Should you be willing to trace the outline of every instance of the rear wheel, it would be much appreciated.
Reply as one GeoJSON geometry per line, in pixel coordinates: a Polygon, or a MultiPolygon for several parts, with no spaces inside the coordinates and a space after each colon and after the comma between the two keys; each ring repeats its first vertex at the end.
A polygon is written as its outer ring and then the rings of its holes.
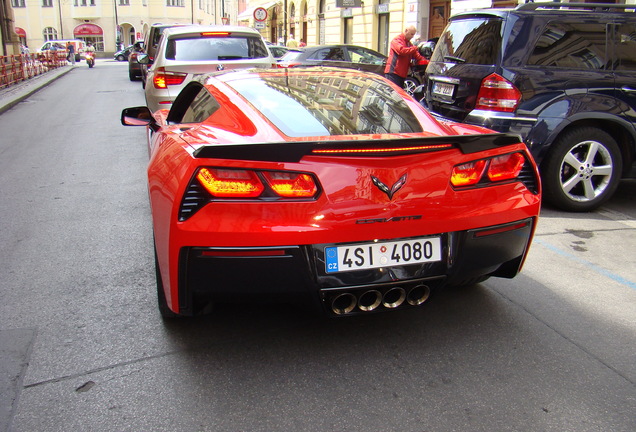
{"type": "Polygon", "coordinates": [[[125,59],[126,58],[122,55],[118,55],[116,59],[118,61],[124,61],[125,59]]]}
{"type": "Polygon", "coordinates": [[[584,127],[571,130],[562,135],[553,145],[550,153],[541,167],[544,187],[544,199],[550,204],[563,210],[580,212],[593,210],[609,199],[614,192],[620,180],[622,168],[622,162],[620,150],[615,140],[608,133],[593,127],[584,127]]]}

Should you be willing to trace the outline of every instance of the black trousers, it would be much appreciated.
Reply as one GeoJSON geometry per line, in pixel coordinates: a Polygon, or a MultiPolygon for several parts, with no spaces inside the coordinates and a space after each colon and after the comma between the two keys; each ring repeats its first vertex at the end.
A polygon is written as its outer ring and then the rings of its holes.
{"type": "Polygon", "coordinates": [[[391,81],[397,85],[401,88],[403,88],[404,84],[405,78],[399,76],[399,75],[392,73],[386,73],[384,77],[391,81]]]}

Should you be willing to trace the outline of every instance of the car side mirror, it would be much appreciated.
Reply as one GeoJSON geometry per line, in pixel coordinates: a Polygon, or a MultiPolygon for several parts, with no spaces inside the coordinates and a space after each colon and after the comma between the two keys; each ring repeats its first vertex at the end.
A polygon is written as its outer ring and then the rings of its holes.
{"type": "Polygon", "coordinates": [[[151,112],[147,106],[141,106],[137,107],[126,108],[122,110],[121,119],[122,125],[127,126],[143,126],[150,125],[154,120],[151,112]]]}
{"type": "Polygon", "coordinates": [[[137,57],[137,61],[138,63],[148,65],[152,63],[149,56],[146,54],[141,54],[137,57]]]}

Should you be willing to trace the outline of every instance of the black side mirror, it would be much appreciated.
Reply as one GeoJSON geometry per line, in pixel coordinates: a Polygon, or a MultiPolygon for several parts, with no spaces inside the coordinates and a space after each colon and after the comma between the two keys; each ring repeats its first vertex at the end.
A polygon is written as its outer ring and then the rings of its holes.
{"type": "Polygon", "coordinates": [[[151,111],[145,106],[136,107],[126,108],[122,110],[121,119],[122,125],[127,126],[143,126],[150,125],[154,120],[151,111]]]}

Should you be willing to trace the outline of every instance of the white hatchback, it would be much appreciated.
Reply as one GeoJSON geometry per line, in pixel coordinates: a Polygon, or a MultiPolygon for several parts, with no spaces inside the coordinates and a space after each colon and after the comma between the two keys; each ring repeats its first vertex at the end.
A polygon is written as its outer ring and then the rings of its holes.
{"type": "MultiPolygon", "coordinates": [[[[161,37],[154,63],[149,67],[145,85],[145,95],[148,108],[153,112],[160,109],[169,109],[177,95],[193,77],[199,74],[223,70],[245,68],[275,68],[276,64],[261,35],[253,28],[234,26],[204,26],[192,25],[165,29],[161,37]]],[[[141,55],[138,59],[138,63],[149,64],[151,60],[148,56],[141,55]]]]}

